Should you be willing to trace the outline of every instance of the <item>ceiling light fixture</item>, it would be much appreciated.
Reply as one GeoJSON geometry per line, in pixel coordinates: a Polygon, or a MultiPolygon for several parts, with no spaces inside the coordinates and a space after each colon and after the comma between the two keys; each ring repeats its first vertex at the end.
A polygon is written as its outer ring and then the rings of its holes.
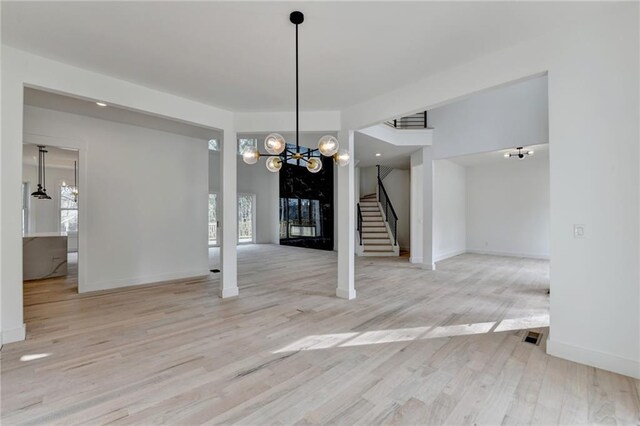
{"type": "Polygon", "coordinates": [[[46,146],[38,145],[39,152],[38,165],[38,179],[37,190],[30,195],[38,199],[52,199],[46,192],[46,185],[45,162],[45,154],[49,151],[45,150],[46,146]]]}
{"type": "Polygon", "coordinates": [[[242,153],[243,161],[248,164],[255,164],[263,156],[268,156],[266,166],[269,171],[277,172],[282,168],[282,164],[291,159],[304,161],[309,172],[316,173],[322,169],[322,156],[333,157],[335,163],[340,166],[344,166],[350,163],[350,152],[344,149],[340,150],[338,141],[334,136],[328,135],[322,136],[319,140],[317,149],[308,150],[303,153],[300,149],[299,124],[299,89],[298,44],[298,27],[304,20],[303,12],[295,11],[290,14],[290,20],[295,26],[295,42],[296,50],[295,54],[296,72],[296,143],[295,150],[288,150],[283,136],[277,133],[271,133],[264,139],[264,147],[268,154],[260,153],[256,147],[247,147],[242,153]]]}
{"type": "Polygon", "coordinates": [[[379,157],[383,154],[379,153],[376,153],[375,156],[377,157],[379,157]]]}
{"type": "Polygon", "coordinates": [[[526,156],[530,156],[534,154],[534,150],[526,150],[525,152],[523,147],[519,147],[515,149],[518,151],[516,152],[508,152],[504,154],[504,157],[508,159],[513,157],[521,160],[525,158],[526,156]]]}
{"type": "Polygon", "coordinates": [[[96,102],[96,105],[102,107],[106,107],[107,105],[106,103],[102,102],[96,102]]]}

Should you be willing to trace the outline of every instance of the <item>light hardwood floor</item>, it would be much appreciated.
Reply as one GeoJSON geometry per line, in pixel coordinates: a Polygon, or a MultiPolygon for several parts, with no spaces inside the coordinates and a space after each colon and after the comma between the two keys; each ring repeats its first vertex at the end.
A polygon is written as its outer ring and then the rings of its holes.
{"type": "Polygon", "coordinates": [[[97,294],[75,295],[64,290],[74,283],[58,282],[46,292],[39,283],[25,285],[27,341],[6,345],[1,352],[2,424],[62,424],[281,424],[304,423],[375,424],[639,424],[638,382],[622,376],[545,355],[544,341],[538,346],[522,342],[525,326],[547,332],[548,310],[548,261],[465,254],[439,263],[435,273],[408,264],[406,258],[357,258],[357,300],[347,301],[335,297],[335,253],[274,246],[244,246],[239,249],[240,298],[222,300],[217,297],[218,277],[178,281],[97,294]]]}

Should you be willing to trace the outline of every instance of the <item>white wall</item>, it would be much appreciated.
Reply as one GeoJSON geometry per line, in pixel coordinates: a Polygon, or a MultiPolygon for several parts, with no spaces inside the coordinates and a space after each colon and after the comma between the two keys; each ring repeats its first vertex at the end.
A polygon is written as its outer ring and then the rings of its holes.
{"type": "Polygon", "coordinates": [[[467,251],[472,252],[528,257],[548,258],[550,230],[549,164],[548,159],[534,156],[521,161],[511,159],[495,163],[467,168],[467,251]]]}
{"type": "Polygon", "coordinates": [[[79,202],[80,215],[79,290],[84,292],[205,274],[208,273],[207,238],[207,142],[184,136],[82,116],[27,106],[24,111],[25,143],[33,136],[50,138],[52,146],[67,140],[84,140],[85,149],[80,151],[80,187],[83,188],[79,202]]]}
{"type": "Polygon", "coordinates": [[[436,160],[434,164],[433,222],[433,250],[434,262],[466,252],[466,243],[467,189],[466,172],[464,167],[448,160],[436,160]]]}
{"type": "Polygon", "coordinates": [[[543,76],[504,87],[476,94],[467,98],[429,111],[429,126],[434,127],[433,136],[434,157],[439,159],[468,154],[494,151],[505,148],[548,143],[548,98],[547,77],[543,76]]]}
{"type": "MultiPolygon", "coordinates": [[[[539,37],[436,74],[343,111],[343,126],[358,129],[403,113],[429,109],[460,97],[547,72],[548,76],[551,209],[551,259],[550,334],[546,350],[554,355],[640,378],[640,222],[639,125],[639,20],[640,8],[637,2],[616,3],[595,19],[580,20],[539,37]],[[579,240],[573,237],[573,224],[586,224],[586,237],[579,240]]],[[[576,3],[576,7],[591,7],[590,3],[576,3]]]]}
{"type": "Polygon", "coordinates": [[[391,202],[398,217],[397,230],[398,234],[397,236],[400,249],[405,250],[410,250],[410,170],[393,169],[393,171],[384,179],[383,183],[391,202]]]}
{"type": "MultiPolygon", "coordinates": [[[[279,243],[279,174],[270,172],[265,168],[264,159],[253,165],[248,165],[242,161],[241,156],[237,155],[237,189],[238,193],[256,194],[256,228],[255,243],[279,243]]],[[[214,193],[220,193],[220,153],[215,151],[209,151],[209,192],[214,193]]]]}
{"type": "Polygon", "coordinates": [[[377,194],[377,169],[374,165],[369,167],[358,168],[360,172],[359,183],[359,192],[361,197],[366,195],[377,194]]]}

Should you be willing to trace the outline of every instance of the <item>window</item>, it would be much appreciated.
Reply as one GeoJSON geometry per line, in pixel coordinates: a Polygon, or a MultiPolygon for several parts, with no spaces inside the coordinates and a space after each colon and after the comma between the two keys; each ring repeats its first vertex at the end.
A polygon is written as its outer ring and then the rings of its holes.
{"type": "Polygon", "coordinates": [[[29,233],[29,205],[30,199],[29,182],[23,182],[22,185],[22,231],[23,235],[29,233]]]}
{"type": "Polygon", "coordinates": [[[238,194],[238,243],[248,243],[253,242],[254,238],[253,233],[253,228],[254,222],[253,218],[254,214],[254,202],[255,196],[252,194],[238,194]]]}
{"type": "Polygon", "coordinates": [[[238,139],[238,153],[240,156],[247,147],[253,147],[257,148],[258,142],[258,140],[254,138],[248,139],[240,138],[242,139],[238,139]]]}
{"type": "Polygon", "coordinates": [[[218,151],[220,150],[219,141],[216,139],[212,139],[208,141],[208,149],[214,151],[218,151]]]}
{"type": "Polygon", "coordinates": [[[218,225],[217,216],[217,194],[209,194],[208,213],[208,237],[209,245],[212,246],[218,245],[217,232],[218,225]]]}
{"type": "Polygon", "coordinates": [[[319,200],[315,200],[291,198],[280,198],[280,238],[284,239],[289,238],[312,237],[321,236],[320,204],[319,200]]]}
{"type": "MultiPolygon", "coordinates": [[[[255,194],[238,194],[237,204],[238,224],[238,243],[250,243],[254,242],[255,226],[255,194]]],[[[208,241],[210,246],[217,246],[220,242],[217,237],[219,222],[217,218],[218,214],[218,203],[219,199],[217,194],[209,194],[208,213],[208,241]]]]}
{"type": "Polygon", "coordinates": [[[78,210],[77,201],[74,194],[76,188],[73,186],[60,186],[60,228],[61,232],[78,232],[78,210]]]}

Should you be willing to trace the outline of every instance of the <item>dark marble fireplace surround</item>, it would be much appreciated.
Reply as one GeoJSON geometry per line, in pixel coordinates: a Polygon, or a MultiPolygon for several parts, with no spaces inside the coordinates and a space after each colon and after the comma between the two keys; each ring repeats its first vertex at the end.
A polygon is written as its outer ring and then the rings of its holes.
{"type": "MultiPolygon", "coordinates": [[[[319,200],[320,222],[320,234],[315,236],[280,238],[280,244],[284,245],[326,250],[333,250],[334,243],[333,238],[334,225],[333,216],[334,212],[333,205],[333,159],[322,157],[323,167],[321,171],[315,174],[309,172],[302,161],[300,166],[293,164],[284,164],[279,174],[279,187],[280,199],[319,200]]],[[[280,217],[283,218],[282,203],[280,210],[280,217]]]]}

